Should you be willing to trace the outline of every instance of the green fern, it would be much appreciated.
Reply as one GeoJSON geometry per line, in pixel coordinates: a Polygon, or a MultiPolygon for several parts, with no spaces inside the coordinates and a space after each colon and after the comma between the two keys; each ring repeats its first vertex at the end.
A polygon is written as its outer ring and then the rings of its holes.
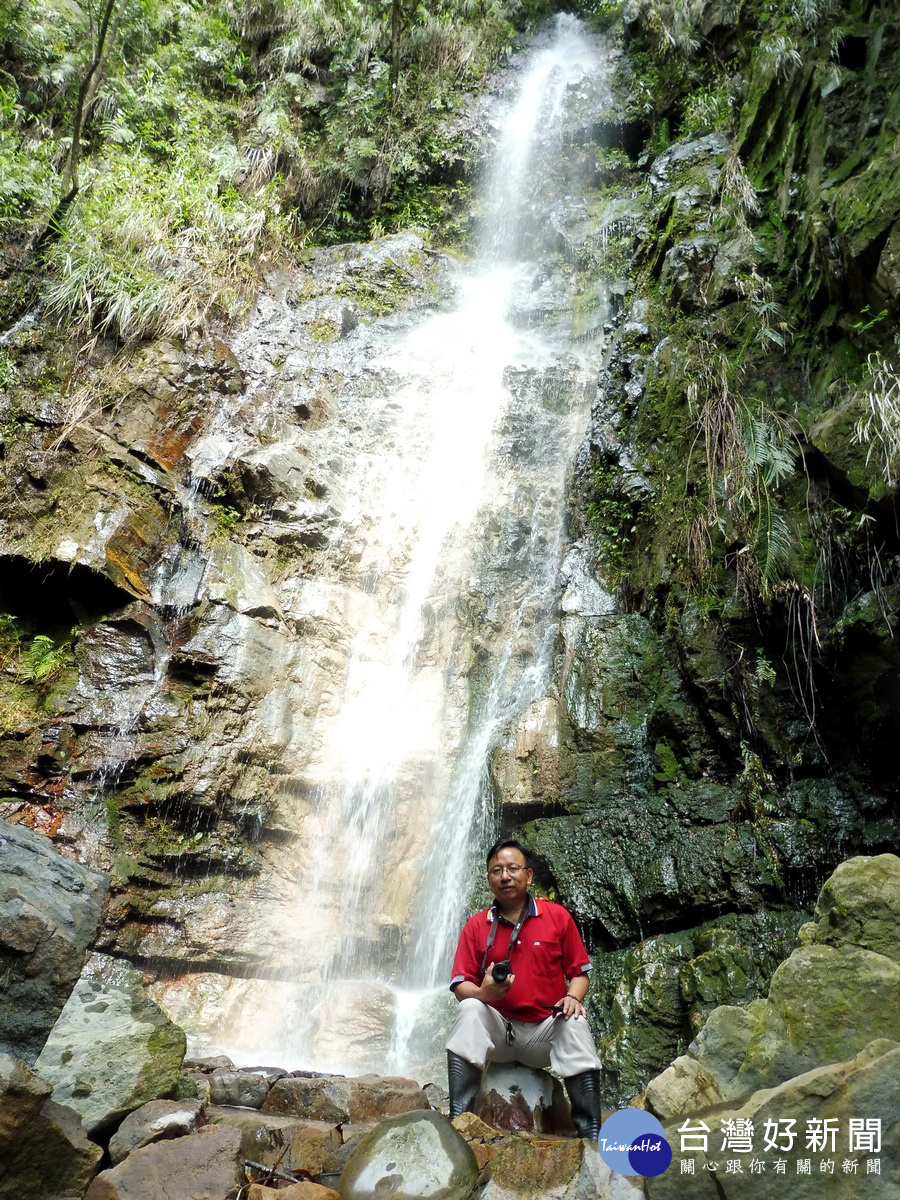
{"type": "Polygon", "coordinates": [[[32,683],[46,683],[57,677],[65,667],[70,646],[68,642],[58,647],[51,637],[44,635],[36,635],[19,659],[19,674],[24,681],[32,683]]]}
{"type": "Polygon", "coordinates": [[[788,526],[783,514],[766,495],[755,515],[752,550],[755,562],[765,583],[769,585],[777,583],[782,579],[789,562],[791,547],[791,540],[788,526]]]}

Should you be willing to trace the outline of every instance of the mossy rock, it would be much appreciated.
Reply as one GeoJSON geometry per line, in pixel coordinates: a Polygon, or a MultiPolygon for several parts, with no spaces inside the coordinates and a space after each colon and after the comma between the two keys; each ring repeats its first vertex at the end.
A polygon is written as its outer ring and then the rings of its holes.
{"type": "Polygon", "coordinates": [[[873,857],[855,857],[841,864],[822,889],[815,910],[814,938],[817,944],[835,947],[852,945],[889,957],[900,963],[900,858],[891,853],[873,857]]]}

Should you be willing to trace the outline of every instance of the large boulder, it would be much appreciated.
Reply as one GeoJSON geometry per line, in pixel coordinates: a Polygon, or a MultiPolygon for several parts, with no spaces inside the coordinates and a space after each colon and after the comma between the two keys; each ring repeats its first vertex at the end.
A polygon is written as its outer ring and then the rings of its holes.
{"type": "Polygon", "coordinates": [[[437,1112],[408,1112],[382,1122],[361,1140],[345,1167],[339,1183],[341,1200],[377,1200],[389,1194],[394,1200],[469,1200],[478,1182],[479,1170],[474,1154],[455,1128],[437,1112]]]}
{"type": "Polygon", "coordinates": [[[855,857],[844,862],[826,882],[817,901],[812,936],[817,944],[832,946],[852,945],[900,961],[900,859],[891,853],[870,857],[855,857]]]}
{"type": "Polygon", "coordinates": [[[221,1200],[241,1182],[240,1135],[237,1130],[224,1127],[206,1127],[193,1135],[153,1144],[136,1150],[117,1166],[98,1175],[86,1193],[85,1200],[187,1200],[221,1200]]]}
{"type": "Polygon", "coordinates": [[[693,1164],[688,1173],[675,1160],[666,1172],[645,1182],[650,1200],[756,1200],[788,1190],[792,1200],[858,1200],[861,1196],[887,1200],[900,1195],[900,1172],[895,1158],[900,1109],[900,1043],[880,1039],[846,1062],[819,1067],[772,1088],[757,1091],[732,1104],[682,1115],[664,1126],[676,1159],[693,1164]],[[725,1128],[732,1121],[736,1130],[739,1122],[750,1122],[751,1150],[723,1149],[725,1128]],[[872,1143],[850,1147],[850,1120],[863,1121],[862,1131],[873,1135],[872,1143]],[[809,1130],[824,1132],[825,1141],[810,1149],[809,1130]],[[681,1150],[681,1127],[686,1125],[699,1132],[686,1134],[685,1150],[681,1150]],[[741,1171],[726,1169],[726,1160],[738,1161],[741,1171]],[[879,1173],[869,1173],[869,1160],[878,1160],[879,1173]],[[750,1171],[750,1161],[764,1164],[762,1170],[750,1171]],[[783,1178],[779,1178],[774,1164],[781,1159],[783,1178]],[[774,1137],[773,1148],[766,1149],[765,1136],[774,1137]],[[869,1122],[879,1122],[877,1141],[869,1122]],[[807,1161],[808,1173],[797,1165],[807,1161]]]}
{"type": "Polygon", "coordinates": [[[102,955],[93,955],[66,1004],[38,1060],[38,1070],[52,1083],[54,1098],[79,1112],[89,1133],[106,1134],[129,1113],[151,1100],[171,1096],[179,1082],[185,1049],[185,1036],[144,993],[140,973],[130,964],[102,955]]]}
{"type": "Polygon", "coordinates": [[[826,882],[817,905],[815,920],[801,930],[804,943],[775,971],[767,999],[754,1001],[745,1007],[724,1006],[714,1010],[689,1051],[647,1086],[647,1107],[663,1118],[694,1110],[699,1105],[733,1100],[751,1091],[773,1087],[824,1064],[846,1061],[875,1039],[897,1037],[900,1000],[900,857],[888,854],[871,858],[853,858],[842,864],[826,882]]]}
{"type": "Polygon", "coordinates": [[[80,1118],[73,1110],[48,1099],[52,1088],[22,1061],[0,1052],[0,1200],[80,1200],[102,1157],[102,1149],[88,1140],[80,1118]]]}
{"type": "Polygon", "coordinates": [[[100,923],[108,888],[108,879],[59,854],[48,838],[27,828],[0,820],[0,979],[0,1050],[34,1063],[81,972],[89,945],[100,923]]]}

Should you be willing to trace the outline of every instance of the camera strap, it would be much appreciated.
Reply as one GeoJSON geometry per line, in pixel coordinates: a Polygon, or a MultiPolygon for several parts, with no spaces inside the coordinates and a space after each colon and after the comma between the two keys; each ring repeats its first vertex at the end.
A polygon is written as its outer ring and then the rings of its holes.
{"type": "MultiPolygon", "coordinates": [[[[531,915],[532,900],[530,894],[528,894],[521,914],[517,923],[513,929],[507,949],[507,958],[510,957],[524,923],[531,915]]],[[[486,973],[488,956],[494,941],[498,925],[503,918],[497,908],[494,906],[494,915],[485,948],[480,969],[482,976],[486,973]]]]}

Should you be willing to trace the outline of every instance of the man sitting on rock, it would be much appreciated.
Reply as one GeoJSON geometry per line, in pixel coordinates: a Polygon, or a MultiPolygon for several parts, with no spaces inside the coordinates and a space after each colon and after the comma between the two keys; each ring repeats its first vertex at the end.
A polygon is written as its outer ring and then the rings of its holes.
{"type": "Polygon", "coordinates": [[[582,1003],[589,987],[590,961],[571,914],[559,904],[536,899],[528,892],[533,876],[525,850],[516,840],[501,840],[487,853],[487,878],[495,903],[469,919],[462,930],[454,959],[450,987],[460,1004],[447,1044],[451,1118],[473,1109],[486,1062],[518,1062],[537,1069],[551,1066],[563,1078],[570,1099],[573,1120],[579,1136],[596,1139],[600,1126],[600,1063],[582,1003]]]}

